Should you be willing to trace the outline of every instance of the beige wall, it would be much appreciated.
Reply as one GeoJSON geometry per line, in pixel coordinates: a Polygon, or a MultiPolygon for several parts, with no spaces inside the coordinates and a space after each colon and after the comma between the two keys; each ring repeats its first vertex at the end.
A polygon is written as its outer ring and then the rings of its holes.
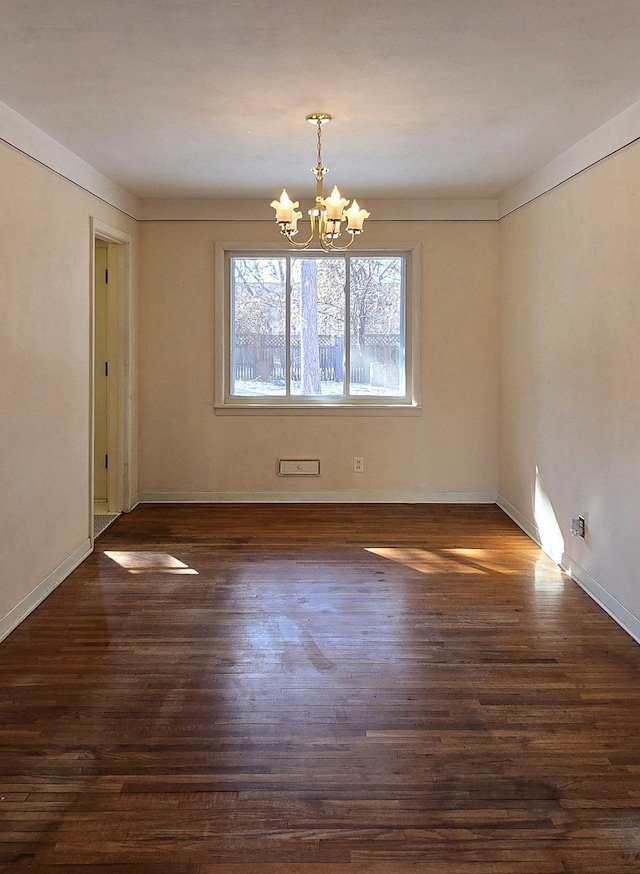
{"type": "Polygon", "coordinates": [[[84,546],[89,538],[90,355],[90,216],[94,216],[136,238],[135,222],[10,147],[0,144],[0,177],[2,181],[2,203],[0,211],[0,292],[1,296],[0,441],[0,552],[2,569],[0,580],[0,633],[19,615],[32,593],[84,546]]]}
{"type": "Polygon", "coordinates": [[[558,523],[565,564],[586,587],[637,636],[640,629],[640,586],[637,579],[640,560],[640,503],[636,489],[640,480],[640,146],[633,145],[500,221],[501,359],[500,493],[508,509],[530,530],[537,524],[541,538],[553,538],[554,518],[544,511],[543,488],[558,523]],[[587,517],[588,533],[586,541],[569,536],[569,517],[580,514],[587,517]],[[536,467],[542,484],[535,509],[536,467]]]}
{"type": "Polygon", "coordinates": [[[214,407],[214,249],[216,241],[254,242],[279,240],[272,223],[178,222],[145,222],[140,225],[140,491],[143,499],[182,499],[207,498],[280,500],[295,497],[346,500],[357,498],[386,500],[457,499],[494,500],[497,484],[497,360],[498,356],[497,225],[491,222],[371,222],[367,226],[366,245],[420,242],[422,253],[422,409],[419,416],[388,415],[376,417],[294,415],[282,416],[215,415],[214,407]],[[276,477],[277,457],[320,457],[323,476],[307,479],[276,477]],[[352,473],[352,456],[364,456],[365,473],[352,473]]]}

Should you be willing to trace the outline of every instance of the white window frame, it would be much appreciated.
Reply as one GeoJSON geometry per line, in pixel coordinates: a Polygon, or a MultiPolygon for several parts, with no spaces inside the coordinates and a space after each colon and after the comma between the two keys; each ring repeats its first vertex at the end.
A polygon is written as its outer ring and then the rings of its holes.
{"type": "MultiPolygon", "coordinates": [[[[230,391],[232,328],[230,262],[232,257],[275,257],[282,254],[304,257],[306,251],[298,252],[285,248],[280,244],[255,244],[244,242],[221,242],[215,244],[215,393],[214,406],[217,414],[355,414],[372,415],[389,414],[404,415],[420,412],[420,309],[421,285],[420,243],[397,244],[366,249],[359,245],[353,256],[397,256],[405,258],[405,397],[369,396],[343,398],[335,397],[281,397],[277,396],[249,397],[232,395],[230,391]]],[[[321,254],[307,249],[306,254],[313,256],[321,254]]]]}

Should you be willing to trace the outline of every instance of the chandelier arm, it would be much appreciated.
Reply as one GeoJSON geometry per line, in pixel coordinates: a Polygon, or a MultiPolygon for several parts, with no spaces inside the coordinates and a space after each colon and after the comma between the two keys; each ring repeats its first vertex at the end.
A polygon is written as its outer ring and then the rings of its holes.
{"type": "Polygon", "coordinates": [[[323,249],[328,252],[335,251],[341,252],[349,249],[353,244],[355,240],[355,235],[352,235],[350,240],[348,244],[344,246],[340,246],[335,244],[331,241],[326,241],[327,249],[323,244],[323,249]]]}
{"type": "Polygon", "coordinates": [[[293,246],[297,249],[303,249],[308,247],[313,240],[315,232],[315,217],[312,212],[310,215],[310,226],[311,232],[309,238],[304,242],[294,241],[290,235],[285,231],[282,232],[292,246],[293,246]]]}
{"type": "Polygon", "coordinates": [[[292,238],[285,234],[286,237],[291,246],[292,246],[296,249],[301,250],[308,248],[313,239],[313,235],[307,241],[303,243],[295,241],[292,238]]]}

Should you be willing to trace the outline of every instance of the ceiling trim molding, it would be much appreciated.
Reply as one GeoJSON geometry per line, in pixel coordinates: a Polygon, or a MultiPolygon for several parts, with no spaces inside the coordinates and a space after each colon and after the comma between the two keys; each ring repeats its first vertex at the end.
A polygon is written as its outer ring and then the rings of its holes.
{"type": "Polygon", "coordinates": [[[503,218],[603,160],[611,156],[640,139],[640,100],[603,125],[562,153],[546,165],[520,182],[504,194],[499,200],[499,219],[503,218]]]}
{"type": "Polygon", "coordinates": [[[136,219],[138,215],[138,201],[136,197],[119,186],[7,105],[0,101],[0,140],[80,188],[130,217],[136,219]]]}
{"type": "MultiPolygon", "coordinates": [[[[167,221],[198,222],[213,222],[256,221],[274,223],[273,211],[268,204],[268,199],[170,199],[146,199],[139,202],[139,220],[151,222],[167,221]]],[[[498,217],[498,200],[473,200],[367,199],[366,204],[373,217],[370,221],[414,222],[425,221],[496,221],[498,217]]]]}

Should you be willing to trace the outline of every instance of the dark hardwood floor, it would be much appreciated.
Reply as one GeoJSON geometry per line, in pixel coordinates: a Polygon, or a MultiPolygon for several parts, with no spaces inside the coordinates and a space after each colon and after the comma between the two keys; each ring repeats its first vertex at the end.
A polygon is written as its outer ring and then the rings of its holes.
{"type": "Polygon", "coordinates": [[[67,874],[534,874],[623,874],[640,871],[640,648],[494,506],[324,505],[142,506],[118,520],[96,544],[96,551],[0,647],[0,870],[67,874]]]}

